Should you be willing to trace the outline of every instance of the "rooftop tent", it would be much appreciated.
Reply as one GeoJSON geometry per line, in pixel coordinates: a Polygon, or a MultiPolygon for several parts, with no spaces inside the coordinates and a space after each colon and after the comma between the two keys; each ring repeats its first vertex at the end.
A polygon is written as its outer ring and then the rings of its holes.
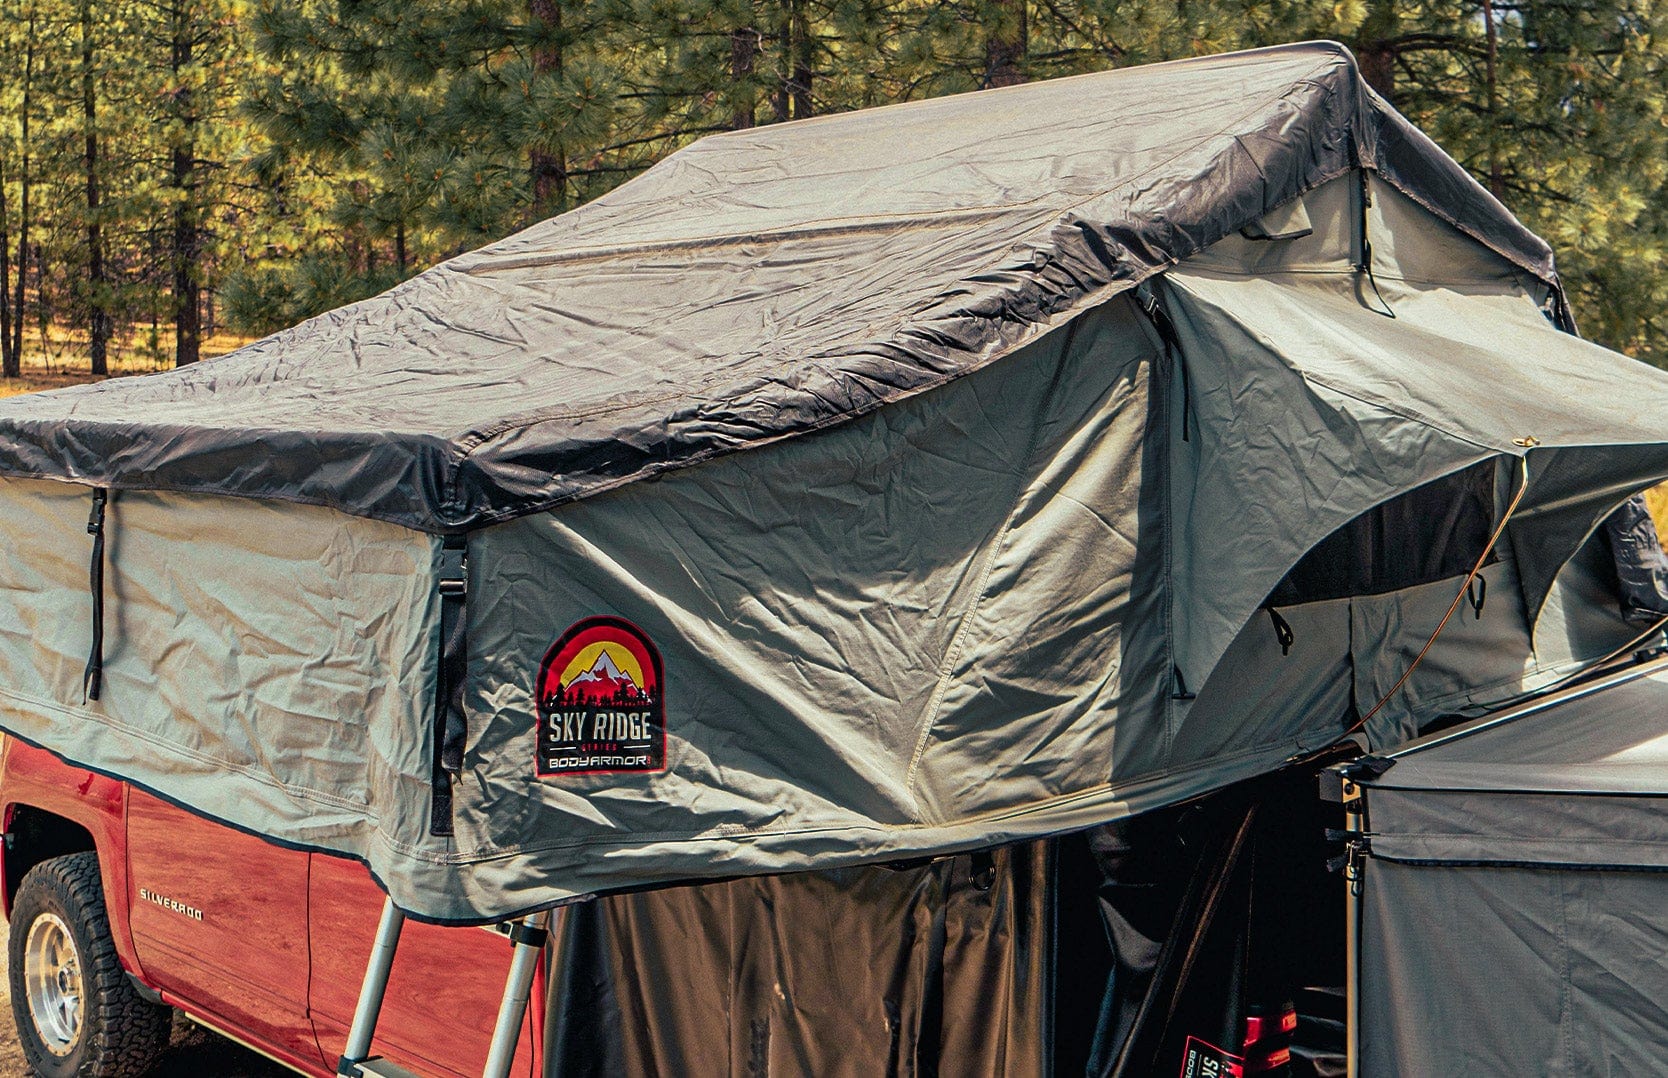
{"type": "Polygon", "coordinates": [[[1392,756],[1393,767],[1363,782],[1371,848],[1363,873],[1361,1038],[1363,1073],[1388,1075],[1450,1073],[1647,1073],[1660,1070],[1668,970],[1661,959],[1668,947],[1660,916],[1668,880],[1668,670],[1659,662],[1627,675],[1420,743],[1392,756]]]}
{"type": "Polygon", "coordinates": [[[1368,731],[1378,744],[1401,740],[1429,716],[1496,706],[1580,669],[1636,638],[1590,535],[1624,497],[1668,475],[1668,377],[1573,337],[1547,248],[1368,89],[1341,46],[1308,44],[1036,84],[706,138],[596,202],[204,366],[0,402],[0,526],[16,555],[0,567],[0,727],[272,839],[364,858],[402,908],[432,920],[483,921],[590,893],[940,854],[1058,833],[1215,789],[1335,740],[1400,678],[1498,526],[1483,575],[1491,597],[1455,622],[1368,731]]]}

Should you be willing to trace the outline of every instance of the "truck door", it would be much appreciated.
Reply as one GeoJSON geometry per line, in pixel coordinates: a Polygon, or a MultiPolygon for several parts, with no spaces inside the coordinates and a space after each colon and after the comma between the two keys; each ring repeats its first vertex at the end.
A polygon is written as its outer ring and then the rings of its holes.
{"type": "Polygon", "coordinates": [[[270,1044],[313,1066],[321,1059],[306,1012],[308,857],[205,819],[132,789],[126,814],[130,921],[135,950],[146,974],[155,984],[193,1004],[209,1019],[240,1039],[270,1044]]]}
{"type": "MultiPolygon", "coordinates": [[[[373,1051],[420,1073],[476,1078],[485,1061],[511,958],[511,945],[505,937],[479,928],[445,928],[408,920],[403,928],[378,1025],[373,1051]]],[[[309,998],[319,1045],[328,1060],[338,1059],[345,1044],[384,898],[361,863],[314,854],[310,874],[312,988],[309,998]]],[[[530,1021],[524,1019],[512,1074],[531,1078],[534,1065],[530,1021]]]]}

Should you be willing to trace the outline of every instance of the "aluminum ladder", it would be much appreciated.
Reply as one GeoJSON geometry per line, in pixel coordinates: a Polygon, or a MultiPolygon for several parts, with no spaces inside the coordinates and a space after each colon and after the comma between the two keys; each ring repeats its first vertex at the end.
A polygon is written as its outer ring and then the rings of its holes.
{"type": "MultiPolygon", "coordinates": [[[[390,899],[386,898],[344,1051],[338,1063],[337,1074],[343,1078],[421,1078],[391,1061],[370,1055],[377,1024],[406,915],[390,899]]],[[[513,946],[512,959],[482,1078],[508,1078],[526,1011],[539,958],[548,938],[551,912],[541,911],[509,923],[507,935],[513,946]]]]}

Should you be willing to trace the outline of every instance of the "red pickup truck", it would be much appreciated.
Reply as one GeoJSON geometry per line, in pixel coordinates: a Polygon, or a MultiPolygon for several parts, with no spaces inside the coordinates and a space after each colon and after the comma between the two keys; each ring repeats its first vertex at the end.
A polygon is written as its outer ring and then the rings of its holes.
{"type": "MultiPolygon", "coordinates": [[[[0,751],[0,796],[4,825],[4,908],[11,925],[8,970],[17,1035],[35,1072],[51,1078],[124,1078],[142,1073],[166,1044],[171,1008],[303,1074],[335,1075],[384,898],[362,864],[282,847],[203,819],[117,781],[68,765],[46,752],[6,737],[0,751]]],[[[377,1030],[376,1053],[422,1075],[479,1075],[512,953],[504,937],[479,929],[445,928],[411,922],[406,925],[377,1030]]],[[[513,1074],[531,1076],[537,1066],[531,1026],[525,1022],[513,1074]]]]}

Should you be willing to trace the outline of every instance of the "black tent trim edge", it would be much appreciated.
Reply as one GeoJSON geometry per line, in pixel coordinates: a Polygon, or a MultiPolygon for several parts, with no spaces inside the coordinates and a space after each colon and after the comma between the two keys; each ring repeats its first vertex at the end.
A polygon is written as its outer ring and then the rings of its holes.
{"type": "Polygon", "coordinates": [[[1529,861],[1517,859],[1466,859],[1414,858],[1384,855],[1369,850],[1368,859],[1382,862],[1414,867],[1501,868],[1565,871],[1623,872],[1649,874],[1668,874],[1668,865],[1654,866],[1614,863],[1581,863],[1561,861],[1529,861]]]}

